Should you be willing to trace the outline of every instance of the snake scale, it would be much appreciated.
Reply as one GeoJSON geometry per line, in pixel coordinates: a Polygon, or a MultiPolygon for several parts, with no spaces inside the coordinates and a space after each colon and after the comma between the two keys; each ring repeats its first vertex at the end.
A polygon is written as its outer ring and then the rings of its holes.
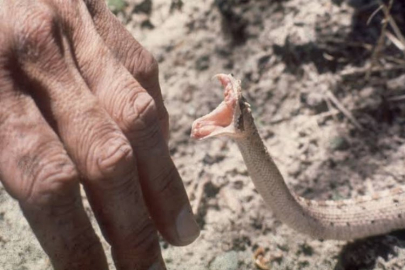
{"type": "Polygon", "coordinates": [[[241,91],[241,82],[231,75],[219,74],[216,76],[224,88],[224,101],[212,112],[194,121],[192,126],[191,137],[199,139],[222,136],[233,138],[237,144],[246,165],[249,174],[257,190],[267,205],[279,220],[296,230],[316,238],[326,239],[349,240],[387,233],[397,229],[405,228],[405,202],[404,189],[400,187],[366,196],[357,197],[352,199],[334,201],[330,200],[325,201],[309,200],[299,196],[290,190],[285,183],[284,179],[260,137],[251,112],[250,106],[243,97],[241,91]]]}

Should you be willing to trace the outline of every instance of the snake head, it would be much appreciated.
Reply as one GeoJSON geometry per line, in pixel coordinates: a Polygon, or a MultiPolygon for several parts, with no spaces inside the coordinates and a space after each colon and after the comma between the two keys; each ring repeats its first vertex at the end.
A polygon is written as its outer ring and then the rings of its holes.
{"type": "Polygon", "coordinates": [[[241,94],[241,81],[236,79],[230,74],[218,74],[213,77],[218,79],[224,89],[224,99],[218,106],[218,107],[208,114],[194,121],[192,125],[191,134],[192,138],[201,140],[213,137],[225,136],[235,138],[239,138],[243,137],[244,125],[243,116],[242,112],[246,109],[250,111],[250,106],[244,99],[241,94]]]}

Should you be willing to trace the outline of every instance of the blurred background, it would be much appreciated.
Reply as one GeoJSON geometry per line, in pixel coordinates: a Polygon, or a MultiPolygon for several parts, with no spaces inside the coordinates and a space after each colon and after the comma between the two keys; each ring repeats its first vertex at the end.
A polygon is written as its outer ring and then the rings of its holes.
{"type": "MultiPolygon", "coordinates": [[[[171,134],[170,149],[174,160],[181,174],[196,216],[202,231],[199,240],[187,247],[171,247],[162,238],[161,245],[168,269],[188,270],[285,269],[405,269],[405,236],[403,231],[353,242],[333,241],[321,241],[296,232],[279,222],[265,206],[250,180],[236,146],[232,141],[216,139],[200,142],[190,140],[189,135],[193,120],[211,111],[221,102],[223,93],[219,84],[210,78],[217,73],[230,73],[242,80],[244,95],[251,104],[260,133],[284,176],[290,188],[302,196],[312,199],[344,199],[367,194],[405,184],[405,2],[401,0],[318,0],[107,0],[110,8],[127,28],[158,60],[160,68],[160,81],[166,106],[170,115],[171,134]]],[[[0,269],[50,269],[50,265],[30,231],[16,203],[0,187],[0,269]]],[[[83,198],[90,217],[94,218],[85,198],[83,198]]]]}

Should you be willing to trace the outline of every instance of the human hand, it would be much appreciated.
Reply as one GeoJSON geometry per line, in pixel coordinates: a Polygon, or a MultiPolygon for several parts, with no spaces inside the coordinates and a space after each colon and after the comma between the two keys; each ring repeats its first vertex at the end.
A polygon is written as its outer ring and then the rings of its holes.
{"type": "Polygon", "coordinates": [[[80,195],[79,182],[83,185],[90,204],[105,238],[111,246],[113,258],[117,269],[164,269],[164,263],[160,252],[156,228],[168,242],[174,245],[185,245],[191,243],[199,234],[182,181],[170,157],[166,142],[168,135],[168,115],[163,103],[158,80],[158,68],[155,60],[124,28],[109,11],[103,0],[4,0],[0,15],[0,179],[10,195],[17,199],[25,216],[55,269],[108,269],[105,254],[84,210],[80,195]]]}

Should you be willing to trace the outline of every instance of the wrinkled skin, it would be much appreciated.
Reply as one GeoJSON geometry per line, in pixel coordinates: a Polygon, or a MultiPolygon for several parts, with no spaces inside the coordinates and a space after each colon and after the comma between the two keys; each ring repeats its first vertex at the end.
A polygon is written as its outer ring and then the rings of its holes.
{"type": "Polygon", "coordinates": [[[181,179],[170,157],[167,145],[168,131],[168,114],[164,106],[158,81],[158,66],[154,59],[124,28],[109,11],[104,0],[4,0],[0,12],[0,179],[9,194],[17,200],[34,233],[56,269],[108,269],[104,252],[85,212],[81,200],[79,185],[83,186],[103,235],[110,245],[117,269],[165,269],[158,242],[157,231],[172,245],[185,245],[191,243],[199,234],[181,179]]]}

